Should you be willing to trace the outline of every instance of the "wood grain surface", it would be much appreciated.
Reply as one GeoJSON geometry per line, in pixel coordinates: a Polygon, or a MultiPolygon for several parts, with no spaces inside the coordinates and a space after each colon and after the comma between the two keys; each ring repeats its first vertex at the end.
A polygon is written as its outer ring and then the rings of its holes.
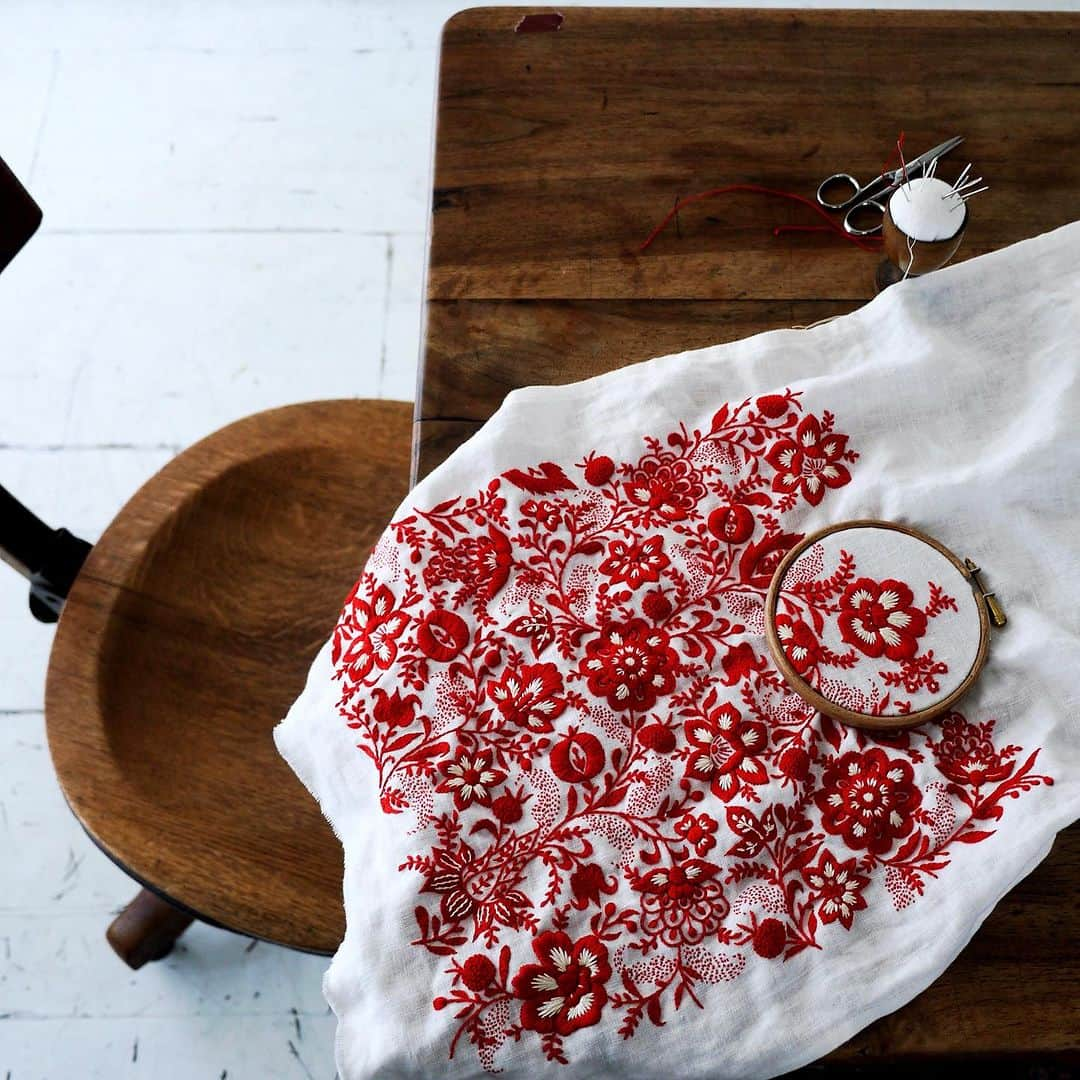
{"type": "MultiPolygon", "coordinates": [[[[650,357],[723,342],[852,311],[872,296],[878,257],[823,234],[772,235],[774,225],[814,222],[809,210],[751,195],[728,195],[686,209],[646,253],[636,249],[677,198],[723,184],[750,182],[812,196],[821,178],[840,169],[866,180],[876,173],[901,129],[913,154],[957,133],[968,140],[938,167],[948,180],[971,159],[992,186],[971,204],[971,221],[956,259],[968,258],[1062,225],[1078,216],[1080,183],[1080,14],[1007,12],[678,10],[567,8],[559,31],[514,34],[526,9],[471,9],[452,18],[445,29],[441,57],[423,369],[413,432],[413,481],[429,472],[475,431],[515,386],[572,381],[650,357]]],[[[908,1068],[934,1061],[1016,1060],[1032,1054],[1080,1065],[1080,1019],[1074,997],[1080,981],[1080,829],[1060,833],[1051,856],[1000,903],[953,965],[916,1000],[869,1027],[826,1060],[838,1067],[894,1061],[908,1068]]]]}
{"type": "Polygon", "coordinates": [[[812,196],[821,178],[841,168],[865,179],[877,173],[900,129],[912,154],[958,133],[967,141],[939,166],[942,177],[953,177],[971,159],[992,186],[972,203],[971,223],[957,257],[968,258],[1064,224],[1080,211],[1078,14],[1015,12],[669,10],[569,8],[558,32],[514,33],[526,9],[475,9],[458,14],[446,25],[441,56],[422,391],[416,416],[414,480],[429,471],[455,446],[448,422],[465,438],[515,386],[581,378],[636,360],[842,313],[871,298],[877,257],[824,234],[772,235],[773,226],[816,220],[801,207],[748,194],[725,196],[693,206],[644,254],[636,249],[678,197],[727,183],[751,182],[812,196]]]}
{"type": "Polygon", "coordinates": [[[272,410],[230,425],[176,457],[132,498],[94,547],[70,594],[57,630],[46,685],[46,720],[50,751],[64,795],[91,837],[132,875],[196,914],[240,932],[310,951],[333,952],[343,935],[341,848],[314,801],[278,754],[270,734],[304,685],[307,668],[327,637],[366,556],[408,488],[408,403],[333,400],[272,410]]]}

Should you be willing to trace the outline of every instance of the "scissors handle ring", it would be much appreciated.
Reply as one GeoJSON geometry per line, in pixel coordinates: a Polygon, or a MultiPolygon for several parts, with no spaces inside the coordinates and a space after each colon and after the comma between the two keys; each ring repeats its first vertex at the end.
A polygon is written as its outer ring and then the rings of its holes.
{"type": "Polygon", "coordinates": [[[849,174],[843,172],[839,172],[826,177],[820,184],[817,190],[816,197],[818,204],[826,209],[837,211],[850,207],[861,192],[862,187],[856,178],[849,174]],[[838,184],[842,182],[850,184],[853,192],[845,199],[839,202],[832,202],[826,199],[823,193],[828,186],[838,184]]]}
{"type": "Polygon", "coordinates": [[[843,228],[849,235],[860,237],[875,235],[883,231],[881,222],[871,228],[861,229],[851,223],[852,215],[870,208],[881,212],[882,220],[886,210],[885,204],[876,199],[868,199],[859,203],[848,211],[843,220],[843,228]]]}

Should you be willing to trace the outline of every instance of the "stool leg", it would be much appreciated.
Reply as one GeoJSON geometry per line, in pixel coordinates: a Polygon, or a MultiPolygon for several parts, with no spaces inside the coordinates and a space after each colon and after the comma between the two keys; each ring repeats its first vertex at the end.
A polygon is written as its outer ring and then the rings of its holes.
{"type": "Polygon", "coordinates": [[[152,892],[142,889],[128,905],[116,917],[107,930],[106,937],[113,950],[131,968],[137,970],[148,962],[162,959],[170,953],[176,941],[193,921],[191,915],[173,906],[152,892]]]}

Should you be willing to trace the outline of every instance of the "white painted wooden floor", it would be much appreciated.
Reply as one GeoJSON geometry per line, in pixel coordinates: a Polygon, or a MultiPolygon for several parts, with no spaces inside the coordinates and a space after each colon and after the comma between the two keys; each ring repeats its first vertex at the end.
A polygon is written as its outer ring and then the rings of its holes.
{"type": "MultiPolygon", "coordinates": [[[[446,0],[0,0],[0,151],[46,211],[44,228],[0,278],[0,480],[52,521],[93,540],[132,491],[179,449],[234,418],[277,404],[333,396],[412,397],[417,350],[437,41],[442,20],[460,5],[446,0]]],[[[132,974],[108,951],[102,930],[134,888],[85,838],[58,794],[44,743],[41,686],[52,632],[28,617],[22,580],[0,564],[0,1080],[333,1078],[333,1021],[320,996],[322,961],[197,926],[169,960],[132,974]]],[[[1017,3],[931,3],[912,6],[1025,6],[1017,3]]],[[[870,6],[834,1],[813,6],[870,6]]]]}

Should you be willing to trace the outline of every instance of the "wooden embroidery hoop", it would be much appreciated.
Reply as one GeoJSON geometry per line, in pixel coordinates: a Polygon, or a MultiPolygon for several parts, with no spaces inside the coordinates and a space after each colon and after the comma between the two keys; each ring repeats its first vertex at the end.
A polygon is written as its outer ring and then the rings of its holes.
{"type": "Polygon", "coordinates": [[[937,718],[948,712],[976,681],[985,665],[989,648],[990,622],[985,605],[971,573],[960,558],[934,538],[919,530],[894,522],[872,519],[856,519],[833,524],[806,537],[788,552],[775,571],[766,595],[765,610],[765,635],[772,658],[789,686],[817,710],[847,725],[881,731],[890,731],[907,729],[937,718]],[[855,712],[827,699],[798,674],[783,650],[775,628],[776,611],[781,584],[790,566],[812,546],[831,534],[861,528],[877,528],[903,533],[927,544],[951,562],[976,593],[980,632],[979,645],[971,667],[961,683],[952,691],[935,703],[912,713],[893,716],[879,716],[855,712]]]}

